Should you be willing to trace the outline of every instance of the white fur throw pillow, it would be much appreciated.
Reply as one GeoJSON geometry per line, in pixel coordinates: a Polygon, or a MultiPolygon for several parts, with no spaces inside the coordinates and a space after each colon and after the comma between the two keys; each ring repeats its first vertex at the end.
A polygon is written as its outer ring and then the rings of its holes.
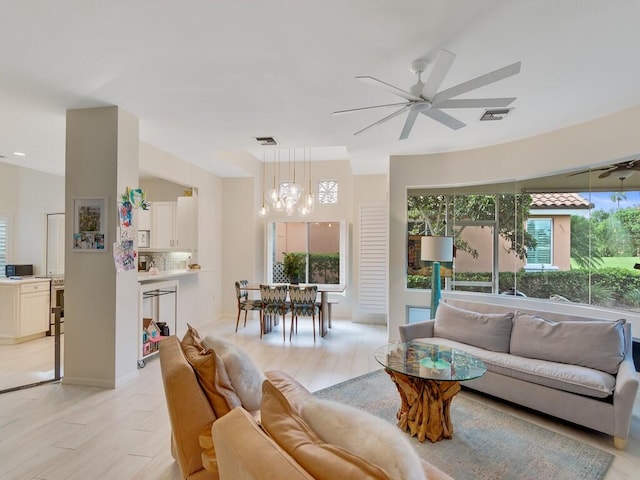
{"type": "Polygon", "coordinates": [[[345,404],[331,401],[314,399],[302,406],[301,415],[317,435],[325,442],[345,449],[384,469],[390,477],[396,480],[426,480],[425,474],[419,457],[414,450],[408,438],[397,427],[382,419],[367,412],[345,404]]]}
{"type": "Polygon", "coordinates": [[[232,385],[244,408],[251,412],[259,410],[261,405],[262,397],[262,384],[266,377],[245,351],[236,345],[223,339],[211,336],[207,336],[201,341],[204,346],[213,350],[222,360],[232,385]]]}

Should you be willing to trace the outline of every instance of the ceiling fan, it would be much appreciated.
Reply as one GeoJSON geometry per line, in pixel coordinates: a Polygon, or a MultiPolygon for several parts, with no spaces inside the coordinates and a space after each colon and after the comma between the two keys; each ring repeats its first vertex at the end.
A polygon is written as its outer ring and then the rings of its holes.
{"type": "Polygon", "coordinates": [[[442,91],[438,91],[455,58],[454,54],[444,49],[439,52],[426,83],[422,81],[421,75],[425,70],[428,64],[427,59],[419,59],[411,63],[411,71],[417,75],[419,81],[407,91],[394,86],[370,76],[358,76],[357,79],[371,85],[382,88],[404,99],[404,102],[350,109],[333,112],[332,115],[337,115],[387,107],[400,107],[399,109],[355,133],[357,135],[377,125],[384,123],[401,114],[408,112],[399,140],[407,139],[419,113],[433,119],[450,128],[457,130],[465,126],[465,123],[442,111],[442,109],[459,108],[504,108],[512,103],[517,97],[495,98],[455,99],[454,97],[520,73],[521,62],[515,63],[467,81],[442,91]]]}
{"type": "Polygon", "coordinates": [[[598,176],[598,178],[606,178],[613,174],[620,180],[624,180],[636,171],[640,171],[640,159],[636,159],[634,160],[626,161],[600,168],[586,170],[567,175],[567,177],[597,171],[603,171],[598,176]]]}

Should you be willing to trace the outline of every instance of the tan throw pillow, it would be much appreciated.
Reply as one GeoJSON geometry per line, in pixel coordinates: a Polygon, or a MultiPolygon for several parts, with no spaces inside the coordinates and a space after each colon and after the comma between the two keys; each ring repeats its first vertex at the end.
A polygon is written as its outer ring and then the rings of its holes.
{"type": "Polygon", "coordinates": [[[534,315],[517,312],[514,322],[511,338],[511,354],[523,357],[545,360],[591,368],[611,374],[616,374],[625,353],[624,319],[616,321],[596,320],[583,320],[560,322],[554,322],[534,315]]]}
{"type": "Polygon", "coordinates": [[[219,356],[224,364],[225,368],[235,392],[245,409],[252,412],[260,409],[262,393],[262,383],[266,378],[264,374],[257,366],[246,352],[235,344],[220,338],[211,336],[207,336],[202,342],[205,348],[213,349],[219,356]]]}
{"type": "Polygon", "coordinates": [[[190,364],[194,369],[199,382],[212,407],[217,418],[220,418],[234,408],[241,405],[240,400],[236,394],[231,383],[222,360],[219,357],[214,351],[203,347],[196,330],[189,326],[186,334],[181,343],[184,354],[190,364]]]}
{"type": "Polygon", "coordinates": [[[187,331],[181,341],[181,345],[184,347],[186,345],[191,345],[197,347],[201,351],[205,350],[204,346],[202,345],[202,341],[198,331],[193,327],[187,323],[187,331]]]}
{"type": "Polygon", "coordinates": [[[311,402],[305,403],[302,407],[302,417],[323,441],[336,445],[356,454],[381,467],[395,480],[425,480],[425,475],[420,458],[413,448],[407,436],[394,425],[372,414],[349,405],[327,400],[319,400],[314,398],[311,402]]]}
{"type": "Polygon", "coordinates": [[[391,480],[388,474],[381,468],[354,454],[340,447],[323,442],[319,438],[302,418],[293,411],[285,396],[267,379],[263,384],[263,391],[261,413],[261,424],[267,433],[315,479],[322,480],[348,479],[353,480],[391,480]]]}
{"type": "Polygon", "coordinates": [[[445,338],[492,351],[505,353],[509,353],[510,340],[513,317],[513,312],[496,314],[481,313],[467,310],[450,305],[445,302],[440,302],[436,314],[434,326],[434,336],[445,338]]]}

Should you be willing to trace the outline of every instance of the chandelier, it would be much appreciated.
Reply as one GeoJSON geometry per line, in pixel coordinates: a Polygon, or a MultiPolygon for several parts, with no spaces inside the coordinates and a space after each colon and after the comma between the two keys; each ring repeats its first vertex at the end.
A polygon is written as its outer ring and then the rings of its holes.
{"type": "Polygon", "coordinates": [[[303,218],[313,212],[315,204],[315,198],[312,192],[311,183],[311,160],[310,150],[307,158],[307,151],[305,147],[303,158],[304,176],[308,181],[308,189],[306,193],[303,184],[298,183],[296,176],[297,171],[296,151],[294,147],[293,152],[288,150],[288,180],[280,183],[281,173],[281,149],[273,150],[272,174],[273,184],[265,199],[266,181],[266,161],[265,154],[263,150],[263,171],[262,205],[258,212],[259,217],[266,217],[271,209],[275,212],[283,212],[288,216],[292,216],[296,213],[303,218]]]}

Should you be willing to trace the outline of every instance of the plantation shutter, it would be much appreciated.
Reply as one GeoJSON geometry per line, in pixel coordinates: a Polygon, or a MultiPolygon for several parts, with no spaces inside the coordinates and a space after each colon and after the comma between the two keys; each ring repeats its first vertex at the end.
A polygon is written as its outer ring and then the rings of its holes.
{"type": "Polygon", "coordinates": [[[527,232],[536,240],[536,245],[535,249],[527,249],[527,264],[552,264],[551,254],[552,240],[551,223],[551,219],[529,219],[527,222],[527,232]]]}
{"type": "Polygon", "coordinates": [[[386,204],[365,204],[360,207],[360,233],[359,298],[362,311],[372,313],[387,313],[388,271],[388,225],[386,204]]]}
{"type": "Polygon", "coordinates": [[[0,216],[0,277],[5,277],[5,266],[7,262],[7,256],[8,226],[8,220],[4,217],[0,216]]]}

